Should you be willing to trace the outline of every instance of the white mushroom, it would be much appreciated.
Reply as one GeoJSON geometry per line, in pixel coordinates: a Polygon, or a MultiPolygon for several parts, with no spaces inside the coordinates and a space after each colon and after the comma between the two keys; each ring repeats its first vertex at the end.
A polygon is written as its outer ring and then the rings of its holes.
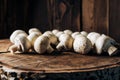
{"type": "Polygon", "coordinates": [[[37,32],[34,32],[30,33],[27,37],[30,42],[31,42],[32,46],[33,46],[36,39],[41,35],[43,35],[41,33],[37,32]]]}
{"type": "Polygon", "coordinates": [[[80,34],[80,32],[75,32],[71,34],[72,38],[74,39],[76,35],[80,34]]]}
{"type": "Polygon", "coordinates": [[[48,37],[43,35],[39,36],[35,41],[34,45],[34,49],[37,53],[42,54],[43,54],[47,51],[49,53],[51,53],[54,49],[50,46],[50,42],[48,37]]]}
{"type": "Polygon", "coordinates": [[[94,48],[94,45],[96,41],[100,36],[100,34],[96,32],[90,32],[87,36],[87,37],[91,42],[94,48]]]}
{"type": "Polygon", "coordinates": [[[92,46],[92,44],[88,38],[82,35],[77,35],[75,38],[75,39],[73,43],[73,48],[75,52],[82,54],[86,54],[91,50],[92,46]]]}
{"type": "Polygon", "coordinates": [[[111,38],[110,37],[103,34],[97,39],[97,41],[95,43],[96,51],[97,49],[97,54],[101,54],[103,52],[109,52],[107,53],[111,56],[115,54],[115,52],[119,49],[113,45],[119,44],[113,39],[111,38]]]}
{"type": "Polygon", "coordinates": [[[53,30],[52,31],[52,32],[54,35],[58,33],[60,31],[56,29],[55,29],[53,30]]]}
{"type": "Polygon", "coordinates": [[[10,39],[10,40],[13,44],[15,39],[19,34],[22,34],[26,36],[27,38],[28,35],[25,31],[21,30],[16,30],[11,34],[10,39]]]}
{"type": "Polygon", "coordinates": [[[88,34],[86,31],[82,31],[79,33],[85,36],[89,35],[88,34]]]}
{"type": "Polygon", "coordinates": [[[58,43],[58,38],[50,31],[46,31],[46,33],[45,31],[43,35],[48,37],[50,41],[50,45],[51,44],[56,46],[58,43]]]}
{"type": "Polygon", "coordinates": [[[40,30],[36,28],[30,28],[28,32],[30,34],[34,32],[38,32],[38,33],[42,34],[40,30]]]}
{"type": "Polygon", "coordinates": [[[61,49],[66,50],[71,50],[73,46],[73,39],[70,35],[66,34],[61,34],[61,36],[59,38],[60,43],[57,45],[56,49],[59,51],[63,50],[61,49]]]}
{"type": "Polygon", "coordinates": [[[27,37],[29,41],[30,41],[32,45],[32,49],[33,49],[34,43],[37,38],[41,35],[42,35],[41,31],[39,29],[35,28],[31,28],[31,30],[30,28],[28,32],[29,34],[27,37]]]}
{"type": "Polygon", "coordinates": [[[15,53],[16,51],[20,51],[20,47],[17,46],[17,45],[13,45],[9,47],[8,51],[10,51],[10,53],[15,53]]]}
{"type": "Polygon", "coordinates": [[[72,31],[67,29],[67,30],[62,31],[66,34],[67,34],[71,35],[72,33],[72,31]]]}
{"type": "Polygon", "coordinates": [[[24,52],[28,52],[31,47],[31,43],[30,42],[25,35],[21,34],[17,35],[17,36],[14,41],[14,45],[9,48],[9,52],[10,51],[13,53],[17,51],[24,52]]]}
{"type": "Polygon", "coordinates": [[[63,34],[65,33],[63,31],[60,31],[56,34],[55,35],[58,39],[62,33],[63,34]]]}

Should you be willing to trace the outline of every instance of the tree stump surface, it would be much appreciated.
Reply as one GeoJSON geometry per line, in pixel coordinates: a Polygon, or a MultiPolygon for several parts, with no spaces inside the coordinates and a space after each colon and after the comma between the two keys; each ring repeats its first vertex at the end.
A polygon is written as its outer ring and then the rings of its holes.
{"type": "Polygon", "coordinates": [[[33,53],[20,53],[12,54],[8,52],[7,51],[8,47],[13,43],[10,43],[10,41],[6,39],[7,40],[0,40],[0,62],[1,66],[5,67],[7,71],[12,70],[14,70],[19,72],[24,71],[29,72],[29,71],[45,73],[61,73],[68,72],[66,73],[75,72],[84,72],[89,71],[102,70],[104,69],[118,67],[120,62],[120,57],[118,56],[111,57],[109,56],[86,55],[82,55],[71,52],[63,52],[62,54],[58,55],[41,55],[33,53]]]}

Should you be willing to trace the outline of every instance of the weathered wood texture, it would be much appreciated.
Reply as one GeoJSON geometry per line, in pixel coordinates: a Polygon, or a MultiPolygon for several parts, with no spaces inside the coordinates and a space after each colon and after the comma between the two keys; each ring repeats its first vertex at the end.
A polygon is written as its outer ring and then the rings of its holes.
{"type": "Polygon", "coordinates": [[[14,78],[18,78],[24,80],[24,79],[33,80],[45,79],[46,80],[77,80],[75,79],[80,80],[119,80],[120,78],[120,73],[119,75],[120,69],[120,60],[119,56],[109,57],[111,56],[106,56],[88,55],[84,55],[76,54],[72,52],[65,52],[59,55],[41,55],[33,53],[20,53],[12,54],[6,51],[11,44],[9,40],[0,40],[0,75],[1,75],[0,79],[3,80],[7,80],[11,79],[14,80],[14,78]]]}
{"type": "Polygon", "coordinates": [[[109,1],[110,3],[109,7],[110,5],[109,13],[110,11],[109,18],[109,31],[110,35],[118,41],[120,42],[120,0],[111,0],[109,1]]]}
{"type": "Polygon", "coordinates": [[[14,72],[8,72],[4,71],[6,72],[3,71],[1,75],[1,78],[0,79],[3,80],[119,80],[120,78],[120,73],[119,75],[120,71],[120,68],[118,67],[114,68],[107,69],[88,72],[78,72],[74,73],[76,72],[72,73],[55,73],[43,74],[39,73],[27,72],[18,73],[14,72]]]}
{"type": "Polygon", "coordinates": [[[117,40],[119,42],[120,42],[119,33],[120,35],[119,29],[120,31],[120,22],[119,24],[120,17],[119,13],[120,9],[120,5],[119,7],[120,1],[118,0],[75,0],[32,0],[22,0],[18,1],[14,0],[0,0],[0,38],[8,38],[13,31],[17,29],[22,29],[26,31],[28,31],[28,29],[32,27],[36,27],[40,29],[43,32],[47,30],[58,29],[62,30],[66,29],[70,29],[74,31],[80,31],[84,30],[89,32],[92,31],[96,31],[102,33],[107,34],[111,36],[117,40]]]}
{"type": "MultiPolygon", "coordinates": [[[[84,72],[88,71],[101,70],[106,68],[110,68],[119,66],[120,60],[119,56],[112,57],[112,58],[109,56],[90,55],[83,55],[77,54],[73,52],[63,52],[62,54],[58,55],[40,55],[36,53],[19,53],[17,52],[14,54],[9,53],[7,50],[12,43],[8,40],[0,40],[0,58],[0,65],[4,65],[3,66],[8,68],[8,72],[11,68],[12,71],[12,69],[20,72],[21,71],[27,71],[27,72],[31,71],[40,72],[40,71],[44,73],[53,73],[70,72],[84,72]]],[[[58,53],[53,53],[56,54],[58,53]]]]}
{"type": "Polygon", "coordinates": [[[108,33],[108,8],[109,10],[108,4],[108,0],[83,0],[82,3],[82,16],[83,24],[82,22],[83,26],[83,30],[90,32],[91,31],[95,31],[106,34],[108,33]]]}

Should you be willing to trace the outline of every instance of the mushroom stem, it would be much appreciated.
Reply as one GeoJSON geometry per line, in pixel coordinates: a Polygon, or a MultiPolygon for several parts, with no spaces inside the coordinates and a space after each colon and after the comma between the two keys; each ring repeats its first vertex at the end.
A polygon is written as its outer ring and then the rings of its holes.
{"type": "Polygon", "coordinates": [[[63,50],[71,50],[73,47],[73,37],[72,39],[71,35],[66,34],[62,34],[59,38],[60,43],[56,46],[56,49],[61,51],[61,50],[65,49],[63,50]]]}
{"type": "Polygon", "coordinates": [[[60,42],[56,47],[57,50],[60,51],[64,50],[65,49],[64,46],[63,42],[60,42]]]}
{"type": "Polygon", "coordinates": [[[20,50],[17,45],[13,45],[9,47],[8,51],[10,51],[10,53],[13,53],[20,50]]]}
{"type": "Polygon", "coordinates": [[[49,45],[47,49],[47,53],[51,53],[55,50],[49,45]]]}
{"type": "Polygon", "coordinates": [[[118,50],[115,46],[111,45],[108,49],[108,52],[111,57],[113,55],[116,54],[115,52],[118,50]]]}
{"type": "Polygon", "coordinates": [[[97,40],[95,44],[96,49],[97,53],[98,54],[102,54],[102,52],[107,52],[110,56],[115,55],[118,49],[118,48],[113,45],[116,45],[118,43],[113,39],[108,36],[107,36],[103,34],[102,34],[97,40]]]}

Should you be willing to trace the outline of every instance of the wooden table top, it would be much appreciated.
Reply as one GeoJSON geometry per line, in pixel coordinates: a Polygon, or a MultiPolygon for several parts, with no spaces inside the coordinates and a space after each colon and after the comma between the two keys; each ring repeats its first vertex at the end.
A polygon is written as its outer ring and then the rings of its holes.
{"type": "Polygon", "coordinates": [[[19,71],[31,71],[45,73],[53,73],[72,72],[83,72],[88,71],[99,70],[107,68],[118,67],[120,63],[120,56],[116,56],[112,57],[108,56],[89,55],[82,55],[71,52],[63,52],[62,54],[58,55],[41,55],[32,53],[22,54],[23,53],[12,54],[6,51],[11,44],[9,40],[7,39],[4,40],[0,40],[0,65],[4,67],[5,67],[6,70],[10,70],[8,69],[19,71]]]}

